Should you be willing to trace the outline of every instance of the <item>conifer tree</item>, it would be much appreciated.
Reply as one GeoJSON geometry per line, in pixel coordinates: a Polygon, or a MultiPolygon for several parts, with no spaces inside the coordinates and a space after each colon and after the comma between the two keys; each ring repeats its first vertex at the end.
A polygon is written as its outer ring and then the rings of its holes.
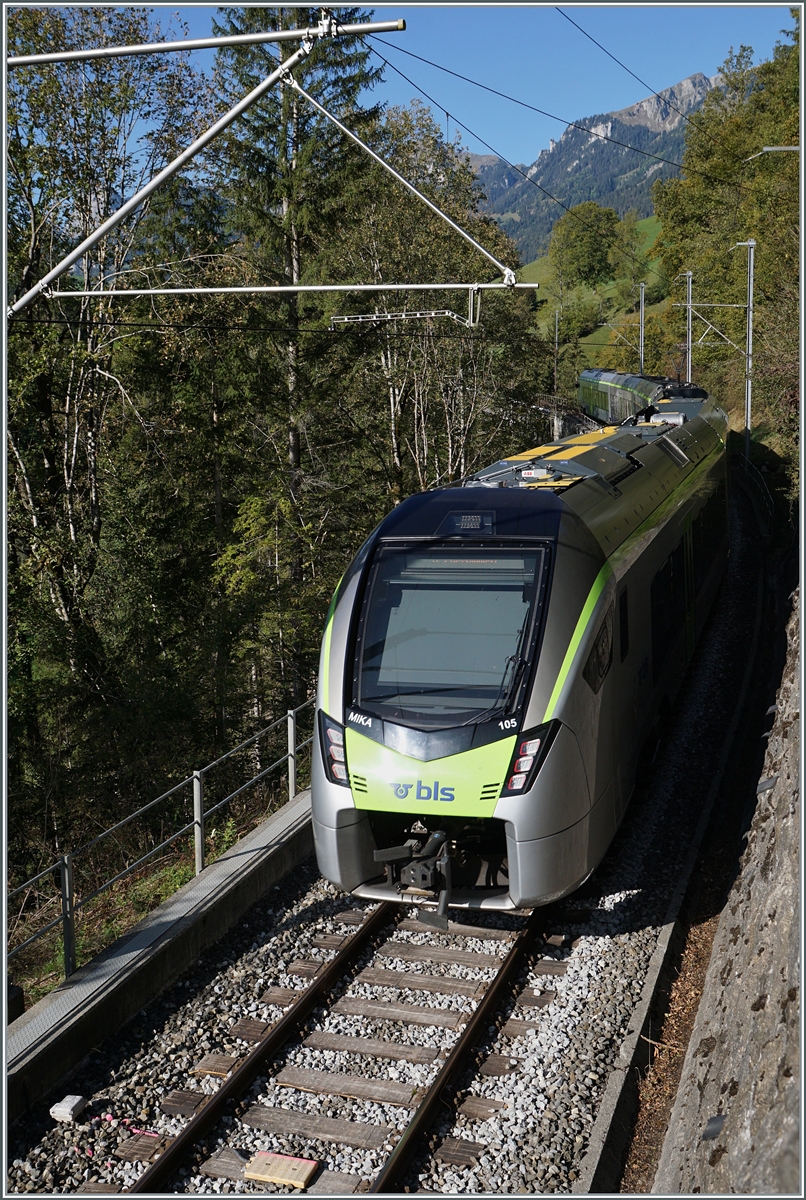
{"type": "MultiPolygon", "coordinates": [[[[229,203],[231,227],[238,240],[246,274],[253,282],[307,283],[323,281],[322,260],[336,226],[361,217],[352,210],[348,218],[352,178],[367,166],[343,135],[290,87],[278,86],[248,112],[227,140],[222,153],[220,186],[229,203]]],[[[274,379],[279,365],[284,377],[283,394],[263,415],[271,444],[276,445],[278,420],[285,414],[285,479],[276,500],[283,514],[283,585],[291,626],[285,630],[291,695],[297,705],[304,699],[307,684],[300,651],[294,648],[299,627],[292,617],[300,606],[306,581],[304,544],[306,449],[307,431],[323,417],[317,405],[316,352],[308,341],[303,350],[299,335],[301,323],[315,320],[322,303],[290,293],[280,304],[260,306],[263,312],[273,312],[288,335],[269,340],[261,349],[267,371],[274,379]]],[[[295,79],[327,109],[348,122],[360,135],[376,118],[377,110],[363,106],[362,95],[380,75],[369,63],[370,53],[357,39],[326,38],[316,42],[310,56],[294,69],[295,79]]],[[[226,48],[219,53],[217,72],[223,94],[234,101],[294,53],[295,45],[286,41],[278,45],[226,48]]],[[[220,34],[308,27],[315,12],[308,8],[229,8],[215,27],[220,34]]],[[[358,8],[332,10],[341,25],[366,21],[369,14],[358,8]]]]}

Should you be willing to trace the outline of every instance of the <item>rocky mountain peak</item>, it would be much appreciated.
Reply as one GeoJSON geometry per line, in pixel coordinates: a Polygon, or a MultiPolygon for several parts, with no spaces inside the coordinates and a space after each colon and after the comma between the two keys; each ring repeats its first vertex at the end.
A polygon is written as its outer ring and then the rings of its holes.
{"type": "Polygon", "coordinates": [[[676,128],[690,112],[697,108],[719,80],[719,75],[709,78],[701,73],[696,73],[679,83],[623,109],[608,115],[626,125],[642,125],[656,132],[669,131],[676,128]]]}
{"type": "Polygon", "coordinates": [[[677,173],[685,148],[686,116],[700,107],[708,93],[720,84],[720,78],[697,73],[661,92],[615,112],[588,115],[569,126],[528,167],[522,164],[515,170],[492,154],[468,156],[487,199],[481,209],[492,214],[516,243],[525,263],[546,251],[552,226],[564,208],[590,200],[612,207],[620,216],[633,209],[642,217],[652,214],[652,185],[659,179],[666,179],[677,173]]]}

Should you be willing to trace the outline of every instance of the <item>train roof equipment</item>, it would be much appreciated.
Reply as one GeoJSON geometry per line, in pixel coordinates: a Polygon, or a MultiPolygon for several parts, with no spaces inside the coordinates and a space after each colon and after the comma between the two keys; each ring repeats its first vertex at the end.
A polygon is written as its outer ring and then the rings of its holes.
{"type": "Polygon", "coordinates": [[[607,555],[626,539],[683,478],[716,448],[720,440],[719,427],[725,416],[703,389],[698,398],[691,397],[689,388],[663,399],[663,392],[679,390],[673,381],[621,376],[646,387],[643,396],[636,387],[636,411],[621,424],[608,424],[588,432],[552,441],[499,461],[462,480],[460,487],[522,488],[533,494],[554,493],[583,518],[607,555]],[[621,487],[628,478],[646,468],[646,485],[638,505],[634,488],[625,496],[621,487]]]}

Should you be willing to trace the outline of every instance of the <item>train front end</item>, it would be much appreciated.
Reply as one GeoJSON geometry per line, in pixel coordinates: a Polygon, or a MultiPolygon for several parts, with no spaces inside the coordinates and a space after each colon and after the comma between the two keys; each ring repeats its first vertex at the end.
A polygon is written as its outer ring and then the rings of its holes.
{"type": "MultiPolygon", "coordinates": [[[[544,639],[564,504],[553,495],[463,487],[413,496],[387,517],[364,546],[339,585],[329,613],[322,647],[312,779],[312,813],[317,860],[324,877],[360,897],[437,904],[433,922],[444,922],[447,906],[510,909],[545,903],[577,886],[587,872],[587,818],[591,802],[577,739],[556,719],[545,720],[545,688],[534,688],[544,639]]],[[[578,556],[591,572],[592,548],[587,544],[578,556]]]]}

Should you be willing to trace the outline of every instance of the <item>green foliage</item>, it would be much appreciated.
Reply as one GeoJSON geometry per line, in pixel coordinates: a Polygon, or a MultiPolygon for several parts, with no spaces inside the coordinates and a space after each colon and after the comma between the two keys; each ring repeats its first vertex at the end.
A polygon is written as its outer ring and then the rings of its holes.
{"type": "MultiPolygon", "coordinates": [[[[797,461],[798,367],[799,154],[791,153],[756,154],[765,145],[792,146],[799,142],[799,31],[795,9],[796,28],[786,36],[792,44],[778,44],[771,59],[753,67],[751,49],[744,47],[729,56],[722,69],[723,85],[709,94],[701,112],[693,116],[686,142],[683,178],[655,185],[655,207],[662,224],[661,259],[670,280],[687,268],[693,271],[694,301],[740,305],[746,303],[747,251],[735,243],[756,240],[753,388],[755,421],[768,428],[779,452],[788,463],[794,490],[797,461]]],[[[719,337],[706,335],[695,351],[694,375],[737,410],[743,405],[744,365],[742,357],[719,337]]],[[[710,319],[739,348],[745,345],[745,315],[741,308],[723,309],[710,319]]],[[[683,309],[670,311],[669,340],[682,341],[683,309]]],[[[705,330],[701,321],[695,320],[694,338],[697,342],[705,330]]]]}
{"type": "Polygon", "coordinates": [[[602,318],[602,305],[594,299],[577,299],[565,307],[560,324],[564,340],[571,341],[590,334],[600,325],[602,318]]]}
{"type": "MultiPolygon", "coordinates": [[[[445,318],[329,328],[331,314],[367,311],[367,297],[170,296],[123,300],[38,299],[11,326],[9,382],[9,875],[20,884],[66,850],[72,850],[313,693],[322,627],[331,595],[352,554],[394,503],[413,490],[452,480],[545,432],[531,405],[534,393],[550,390],[551,354],[536,331],[530,295],[484,294],[478,329],[445,318]]],[[[288,89],[276,89],[93,254],[59,290],[99,280],[210,287],[281,282],[473,281],[493,278],[490,264],[288,89]]],[[[12,96],[9,278],[14,292],[37,280],[79,237],[139,186],[132,163],[150,175],[183,139],[268,72],[266,48],[251,47],[222,53],[214,96],[177,56],[117,60],[101,68],[30,69],[12,96]],[[82,124],[82,80],[98,107],[82,124]]],[[[515,250],[493,222],[479,214],[479,195],[470,165],[419,106],[381,113],[358,103],[373,75],[362,43],[318,46],[296,77],[502,260],[517,266],[515,250]]],[[[143,9],[15,9],[11,50],[158,39],[143,9]]],[[[80,859],[78,894],[151,849],[189,818],[187,788],[80,859]]],[[[213,803],[284,753],[283,727],[274,741],[225,764],[207,799],[213,803]]],[[[308,23],[311,10],[228,8],[219,17],[226,32],[308,23]]],[[[467,290],[378,297],[378,312],[431,308],[467,313],[467,290]]],[[[244,825],[238,809],[216,839],[218,847],[244,825]]],[[[341,21],[363,20],[362,9],[340,10],[341,21]]]]}
{"type": "MultiPolygon", "coordinates": [[[[8,508],[10,687],[9,829],[13,876],[31,874],[63,847],[85,839],[127,811],[149,771],[150,737],[144,732],[161,708],[161,690],[147,702],[136,659],[127,661],[111,633],[133,596],[115,587],[108,570],[115,472],[127,463],[119,456],[120,440],[136,408],[126,382],[115,370],[126,332],[113,302],[43,296],[30,305],[9,327],[8,441],[10,457],[8,508]]],[[[148,57],[22,68],[10,73],[8,102],[9,226],[8,282],[11,294],[21,294],[174,154],[183,128],[194,125],[205,98],[199,79],[180,55],[166,61],[148,57]]],[[[15,9],[8,18],[10,52],[156,41],[161,32],[144,11],[95,8],[15,9]]],[[[133,269],[150,210],[148,205],[109,234],[60,281],[59,290],[68,292],[133,269]]],[[[125,575],[123,559],[114,570],[125,575]]]]}
{"type": "Polygon", "coordinates": [[[638,307],[638,284],[646,279],[648,263],[643,252],[644,237],[639,225],[639,214],[634,210],[630,210],[618,224],[613,242],[608,253],[608,257],[612,278],[618,281],[616,292],[617,299],[621,307],[638,307]]]}
{"type": "MultiPolygon", "coordinates": [[[[613,278],[614,265],[611,259],[611,252],[615,253],[615,262],[619,263],[625,254],[626,242],[621,246],[621,258],[616,250],[617,238],[628,236],[620,233],[618,216],[613,209],[601,207],[593,201],[586,201],[568,210],[554,225],[549,246],[549,258],[557,277],[572,287],[576,284],[597,285],[613,278]]],[[[629,216],[630,227],[634,229],[636,218],[632,212],[629,216]]]]}

